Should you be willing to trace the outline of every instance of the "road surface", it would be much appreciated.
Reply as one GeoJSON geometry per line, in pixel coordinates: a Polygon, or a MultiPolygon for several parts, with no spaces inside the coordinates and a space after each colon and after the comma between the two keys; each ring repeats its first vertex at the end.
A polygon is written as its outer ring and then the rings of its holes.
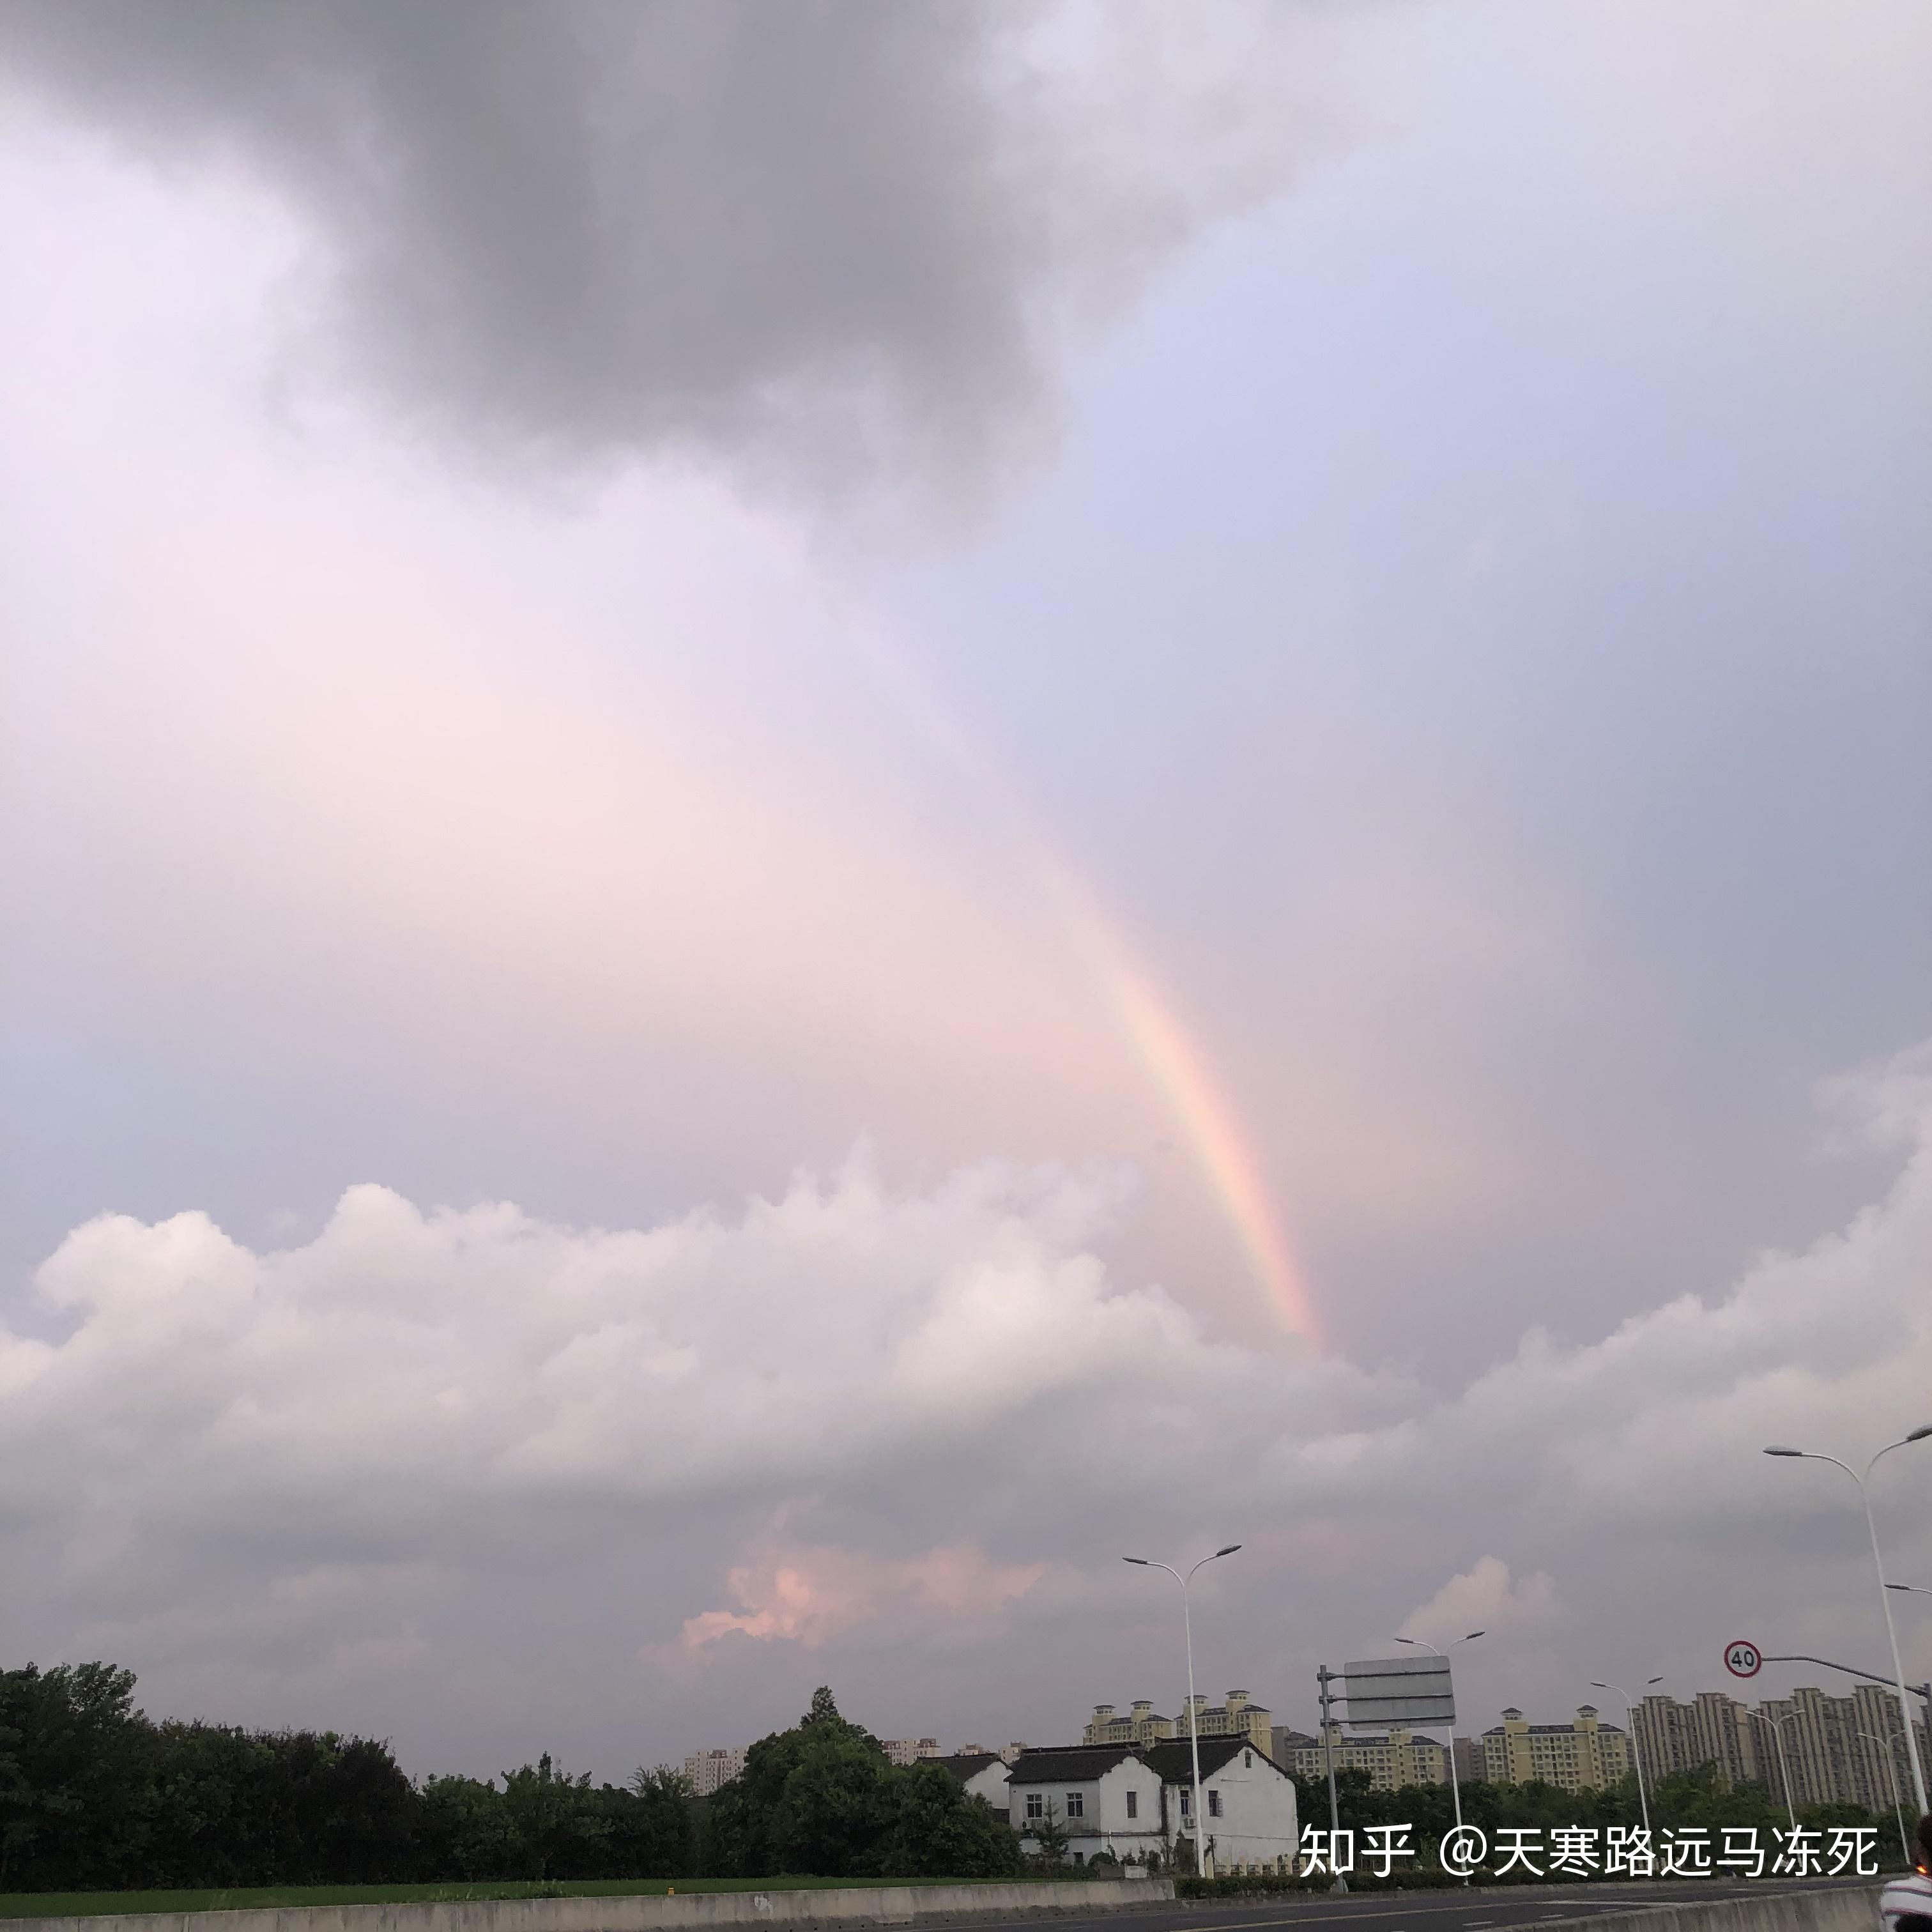
{"type": "MultiPolygon", "coordinates": [[[[1853,1886],[1875,1888],[1882,1880],[1868,1879],[1630,1883],[1522,1886],[1504,1889],[1286,1895],[1232,1904],[1186,1901],[1040,1918],[974,1921],[974,1932],[1039,1932],[1043,1923],[1063,1932],[1248,1932],[1306,1928],[1315,1932],[1484,1932],[1577,1921],[1662,1905],[1772,1896],[1853,1886]]],[[[1872,1932],[1880,1932],[1874,1892],[1872,1932]]]]}

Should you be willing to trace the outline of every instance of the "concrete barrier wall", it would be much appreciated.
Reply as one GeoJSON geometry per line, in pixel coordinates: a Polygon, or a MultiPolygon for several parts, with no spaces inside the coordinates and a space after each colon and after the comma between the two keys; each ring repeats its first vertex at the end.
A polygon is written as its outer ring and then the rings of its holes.
{"type": "Polygon", "coordinates": [[[1803,1891],[1680,1904],[1664,1904],[1591,1916],[1610,1918],[1619,1932],[1882,1932],[1877,1904],[1883,1881],[1866,1884],[1834,1886],[1803,1891]]]}
{"type": "Polygon", "coordinates": [[[25,1918],[0,1922],[5,1932],[686,1932],[686,1928],[906,1925],[973,1917],[1108,1910],[1173,1900],[1172,1879],[1084,1882],[832,1888],[805,1890],[370,1904],[57,1918],[25,1918]]]}

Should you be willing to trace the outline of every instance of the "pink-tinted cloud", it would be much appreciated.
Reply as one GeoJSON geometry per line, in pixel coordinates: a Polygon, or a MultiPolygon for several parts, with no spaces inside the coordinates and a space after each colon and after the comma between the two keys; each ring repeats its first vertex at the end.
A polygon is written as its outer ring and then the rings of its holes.
{"type": "Polygon", "coordinates": [[[741,1607],[736,1612],[713,1609],[686,1621],[682,1642],[695,1649],[736,1633],[761,1641],[794,1641],[812,1648],[850,1628],[892,1612],[961,1619],[991,1616],[1026,1594],[1047,1571],[1045,1563],[1000,1565],[976,1546],[938,1547],[914,1558],[886,1562],[850,1550],[819,1546],[733,1568],[727,1576],[728,1589],[741,1607]]]}

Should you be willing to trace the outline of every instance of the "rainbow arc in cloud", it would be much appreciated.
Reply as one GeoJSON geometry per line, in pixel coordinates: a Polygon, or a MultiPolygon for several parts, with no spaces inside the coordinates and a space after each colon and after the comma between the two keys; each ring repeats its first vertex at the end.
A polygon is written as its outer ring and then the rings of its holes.
{"type": "Polygon", "coordinates": [[[1070,874],[1050,860],[1049,883],[1064,922],[1102,986],[1116,1021],[1166,1103],[1279,1320],[1318,1348],[1324,1342],[1312,1300],[1236,1108],[1220,1087],[1207,1055],[1070,874]]]}
{"type": "Polygon", "coordinates": [[[993,758],[970,738],[939,700],[905,651],[866,625],[854,640],[863,656],[935,744],[1006,818],[1015,844],[1028,855],[1044,896],[1101,990],[1118,1025],[1162,1097],[1279,1322],[1317,1348],[1324,1344],[1312,1298],[1238,1110],[1221,1087],[1210,1061],[1075,873],[1058,859],[993,758]]]}

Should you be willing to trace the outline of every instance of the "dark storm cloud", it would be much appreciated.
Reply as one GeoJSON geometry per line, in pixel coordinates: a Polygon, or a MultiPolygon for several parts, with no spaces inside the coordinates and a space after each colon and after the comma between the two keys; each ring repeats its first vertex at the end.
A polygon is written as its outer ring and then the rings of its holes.
{"type": "Polygon", "coordinates": [[[568,461],[668,446],[826,480],[898,474],[953,490],[984,481],[1051,423],[1054,347],[1069,322],[1107,310],[1202,221],[1280,179],[1286,105],[1264,80],[1280,17],[1226,10],[1211,40],[1174,43],[1161,16],[1128,7],[1084,17],[1034,6],[640,0],[542,8],[516,0],[345,0],[325,6],[230,0],[22,0],[0,14],[0,54],[28,82],[158,157],[235,154],[277,182],[316,224],[332,256],[335,336],[346,366],[392,404],[472,442],[568,461]]]}

